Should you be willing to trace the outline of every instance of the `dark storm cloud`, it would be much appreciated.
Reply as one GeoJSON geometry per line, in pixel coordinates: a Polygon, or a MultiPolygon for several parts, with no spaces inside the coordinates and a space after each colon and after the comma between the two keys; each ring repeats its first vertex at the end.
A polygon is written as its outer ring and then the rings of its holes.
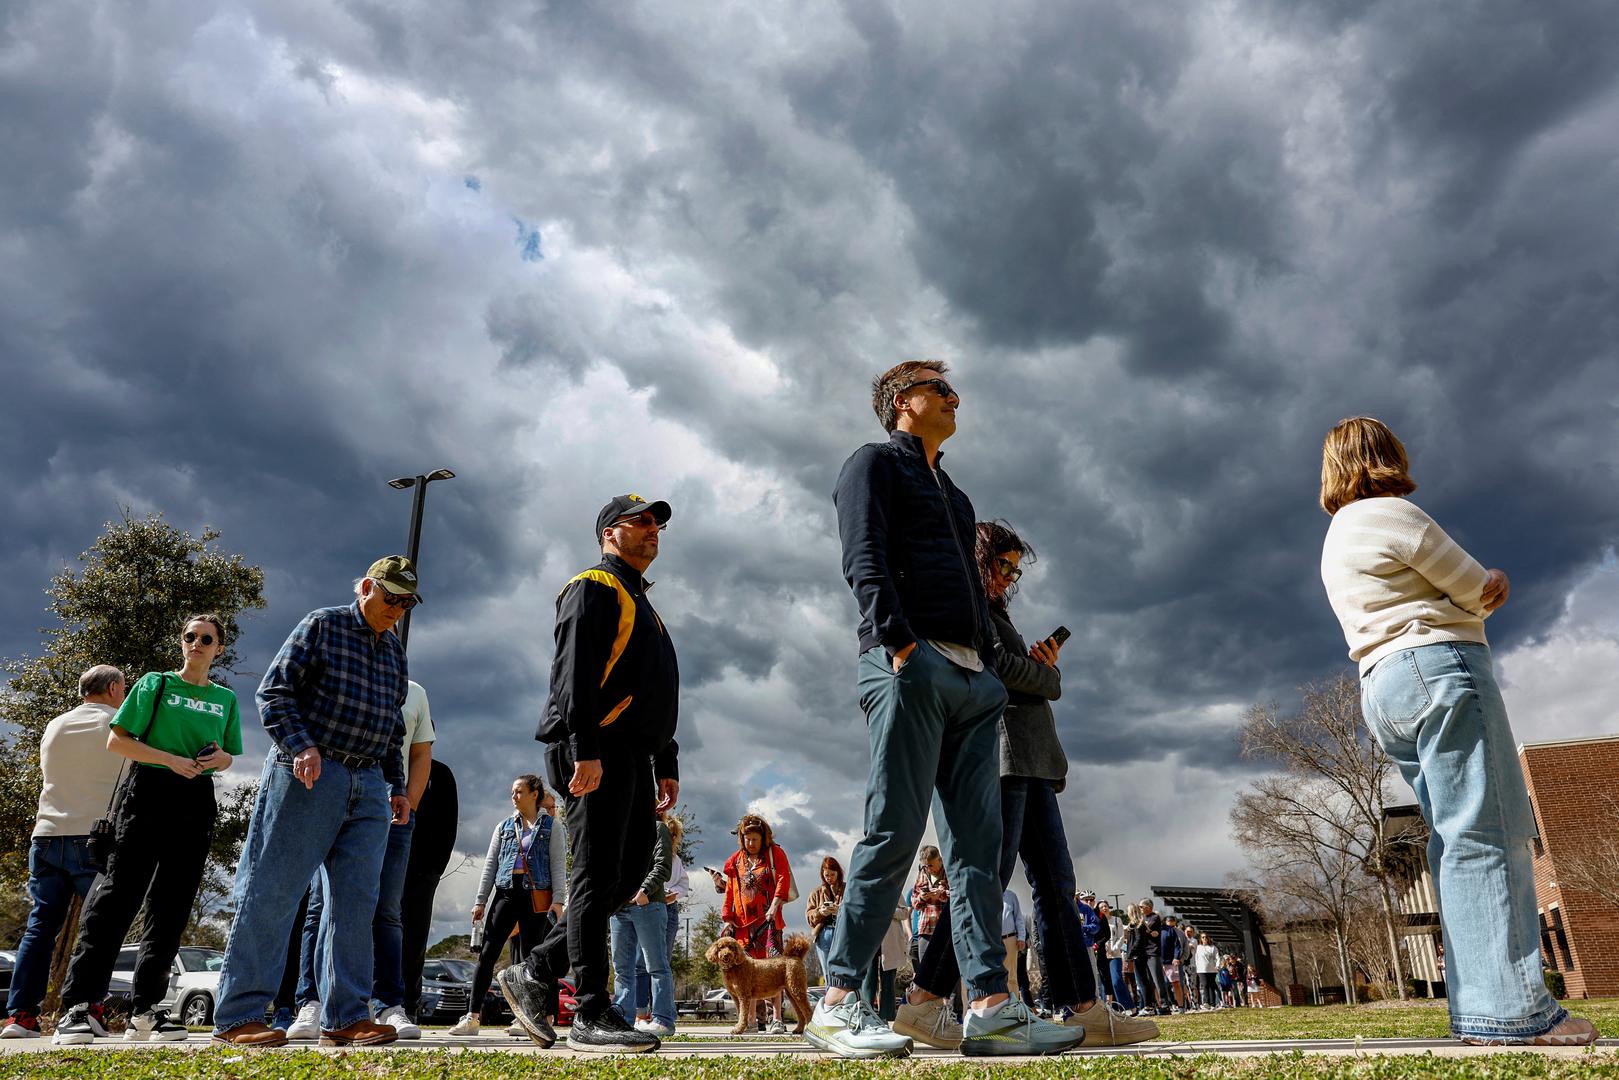
{"type": "Polygon", "coordinates": [[[839,573],[830,490],[847,454],[880,434],[866,404],[872,374],[909,355],[945,355],[965,402],[945,463],[985,516],[1009,518],[1041,553],[1011,611],[1027,637],[1071,626],[1059,720],[1073,758],[1127,784],[1165,783],[1163,770],[1241,770],[1231,732],[1238,711],[1343,666],[1343,644],[1316,576],[1324,517],[1314,505],[1320,437],[1343,414],[1383,415],[1408,440],[1424,505],[1478,556],[1513,573],[1514,597],[1489,628],[1506,648],[1546,631],[1575,582],[1619,536],[1614,490],[1619,246],[1610,228],[1619,28],[1603,5],[1244,4],[1214,12],[1101,3],[962,5],[855,3],[814,9],[512,4],[178,5],[158,13],[14,3],[0,20],[0,351],[7,393],[0,652],[34,649],[40,585],[124,505],[210,525],[269,573],[270,611],[250,620],[245,665],[259,671],[300,613],[341,599],[371,556],[402,548],[409,498],[380,486],[390,476],[449,464],[461,477],[433,487],[423,545],[428,598],[413,629],[412,668],[430,689],[444,757],[463,774],[463,849],[481,851],[511,773],[536,769],[556,589],[593,558],[585,529],[606,494],[666,481],[677,511],[653,594],[682,651],[684,796],[707,824],[702,859],[723,858],[729,825],[752,803],[777,807],[777,830],[794,856],[831,850],[858,826],[866,737],[854,698],[855,612],[839,573]]]}

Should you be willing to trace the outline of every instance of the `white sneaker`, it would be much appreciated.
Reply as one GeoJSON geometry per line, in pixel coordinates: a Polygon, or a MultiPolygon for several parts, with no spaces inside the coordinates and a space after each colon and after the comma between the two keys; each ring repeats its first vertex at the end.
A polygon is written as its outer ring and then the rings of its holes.
{"type": "Polygon", "coordinates": [[[636,1031],[660,1038],[665,1038],[673,1035],[675,1030],[672,1026],[663,1024],[651,1019],[637,1019],[634,1025],[636,1031]]]}
{"type": "Polygon", "coordinates": [[[892,1026],[893,1030],[934,1048],[950,1050],[958,1050],[962,1037],[962,1027],[945,999],[937,998],[914,1004],[908,1000],[899,1005],[892,1026]]]}
{"type": "Polygon", "coordinates": [[[518,1023],[514,1021],[506,1030],[506,1034],[511,1037],[518,1038],[529,1038],[528,1032],[518,1023]]]}
{"type": "Polygon", "coordinates": [[[294,1022],[288,1028],[286,1033],[289,1040],[314,1040],[320,1036],[320,1022],[321,1002],[312,1000],[301,1007],[294,1022]]]}
{"type": "Polygon", "coordinates": [[[783,1035],[787,1033],[786,1026],[782,1020],[776,1019],[766,1027],[766,1033],[773,1035],[783,1035]]]}
{"type": "Polygon", "coordinates": [[[421,1028],[399,1004],[383,1009],[376,1019],[377,1023],[394,1028],[399,1039],[417,1040],[421,1038],[421,1028]]]}
{"type": "Polygon", "coordinates": [[[448,1034],[452,1036],[478,1036],[480,1029],[477,1015],[469,1013],[462,1016],[453,1026],[448,1029],[448,1034]]]}
{"type": "Polygon", "coordinates": [[[861,1059],[908,1056],[913,1048],[911,1039],[893,1031],[881,1021],[859,993],[850,993],[835,1005],[829,1005],[824,998],[816,1006],[804,1034],[807,1041],[818,1048],[844,1058],[861,1059]]]}

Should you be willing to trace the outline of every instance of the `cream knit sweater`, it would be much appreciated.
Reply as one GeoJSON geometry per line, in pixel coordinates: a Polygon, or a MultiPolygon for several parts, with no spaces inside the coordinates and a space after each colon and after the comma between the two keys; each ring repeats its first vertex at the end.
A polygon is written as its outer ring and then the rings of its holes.
{"type": "Polygon", "coordinates": [[[1403,497],[1376,497],[1349,503],[1334,515],[1324,543],[1320,573],[1330,602],[1342,626],[1351,659],[1357,661],[1363,677],[1380,658],[1405,649],[1448,641],[1486,643],[1483,621],[1487,616],[1481,599],[1488,572],[1452,539],[1422,510],[1403,497]]]}

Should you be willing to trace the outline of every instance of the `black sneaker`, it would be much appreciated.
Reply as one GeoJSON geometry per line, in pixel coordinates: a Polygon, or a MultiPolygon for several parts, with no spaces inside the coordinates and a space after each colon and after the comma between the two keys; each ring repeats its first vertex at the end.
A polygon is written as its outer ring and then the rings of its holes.
{"type": "Polygon", "coordinates": [[[150,1009],[132,1016],[124,1035],[126,1041],[135,1042],[147,1041],[164,1042],[173,1042],[184,1041],[188,1036],[187,1028],[170,1020],[167,1009],[150,1009]]]}
{"type": "Polygon", "coordinates": [[[70,1007],[58,1022],[51,1041],[57,1045],[75,1045],[92,1043],[98,1034],[90,1019],[89,1005],[81,1003],[70,1007]]]}
{"type": "Polygon", "coordinates": [[[496,975],[496,982],[513,1013],[515,1021],[540,1048],[550,1048],[557,1040],[557,1034],[547,1018],[546,1009],[550,988],[546,982],[529,975],[525,962],[509,966],[496,975]]]}
{"type": "Polygon", "coordinates": [[[576,1015],[566,1043],[574,1051],[608,1053],[640,1053],[658,1050],[661,1044],[657,1037],[638,1031],[621,1016],[614,1007],[609,1006],[596,1020],[588,1020],[576,1015]]]}

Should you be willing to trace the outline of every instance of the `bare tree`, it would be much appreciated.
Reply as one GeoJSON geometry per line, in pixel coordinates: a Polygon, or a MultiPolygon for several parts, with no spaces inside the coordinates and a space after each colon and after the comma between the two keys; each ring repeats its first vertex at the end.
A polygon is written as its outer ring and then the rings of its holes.
{"type": "Polygon", "coordinates": [[[1355,997],[1347,937],[1362,873],[1359,863],[1333,840],[1336,833],[1347,826],[1342,808],[1337,810],[1320,780],[1289,781],[1275,776],[1258,779],[1249,790],[1239,793],[1231,813],[1232,834],[1257,870],[1260,895],[1281,899],[1315,915],[1332,936],[1346,996],[1351,1004],[1355,997]]]}
{"type": "Polygon", "coordinates": [[[1296,818],[1313,822],[1309,832],[1320,843],[1332,847],[1342,859],[1353,861],[1376,883],[1395,987],[1402,1001],[1407,995],[1392,887],[1391,849],[1410,838],[1384,827],[1395,768],[1391,760],[1369,735],[1361,713],[1358,682],[1342,672],[1336,677],[1302,686],[1303,708],[1296,714],[1282,714],[1275,705],[1253,706],[1245,715],[1240,737],[1243,756],[1275,766],[1278,773],[1255,784],[1266,800],[1296,818]]]}
{"type": "Polygon", "coordinates": [[[1560,888],[1584,892],[1619,910],[1619,795],[1612,791],[1604,791],[1590,796],[1597,804],[1597,827],[1575,845],[1552,851],[1560,888]]]}

